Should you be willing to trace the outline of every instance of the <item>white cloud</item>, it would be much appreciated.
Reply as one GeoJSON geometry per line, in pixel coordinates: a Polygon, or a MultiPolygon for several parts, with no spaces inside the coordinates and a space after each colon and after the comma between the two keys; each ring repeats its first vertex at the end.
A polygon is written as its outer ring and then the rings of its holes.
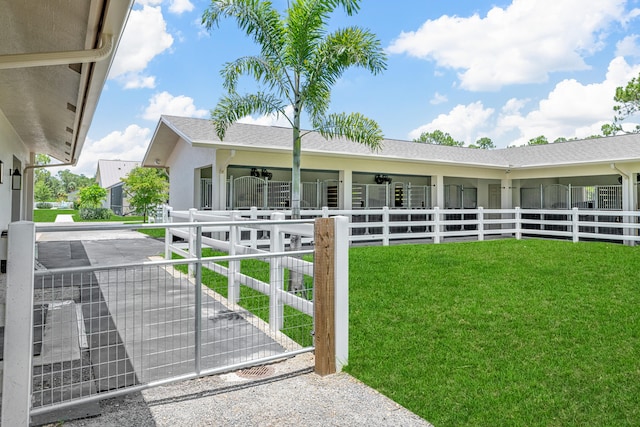
{"type": "Polygon", "coordinates": [[[439,94],[441,93],[436,92],[433,97],[430,101],[430,104],[435,105],[441,104],[447,102],[448,100],[447,96],[445,95],[439,94]]]}
{"type": "Polygon", "coordinates": [[[151,77],[141,74],[155,57],[171,47],[173,43],[173,37],[166,31],[166,24],[160,7],[153,7],[144,5],[142,9],[132,10],[111,68],[109,78],[121,81],[125,87],[150,87],[148,86],[140,86],[140,81],[149,84],[151,77]]]}
{"type": "Polygon", "coordinates": [[[155,76],[147,76],[136,74],[131,76],[125,81],[124,88],[127,89],[150,88],[155,88],[156,84],[155,80],[155,76]]]}
{"type": "Polygon", "coordinates": [[[432,121],[413,130],[409,134],[409,138],[414,139],[419,137],[422,132],[431,132],[435,130],[439,130],[449,133],[455,140],[462,141],[467,145],[476,141],[478,136],[481,132],[486,133],[487,121],[494,115],[494,109],[490,108],[484,108],[483,103],[479,101],[468,105],[458,105],[452,109],[449,113],[440,115],[432,121]]]}
{"type": "Polygon", "coordinates": [[[507,8],[493,7],[484,18],[476,14],[468,18],[444,15],[437,19],[427,21],[416,31],[401,33],[387,49],[390,54],[406,54],[416,57],[434,60],[439,67],[460,70],[459,77],[462,88],[470,90],[496,90],[505,85],[546,81],[550,72],[581,70],[589,68],[583,58],[603,48],[603,35],[612,22],[625,20],[624,13],[625,0],[603,0],[592,2],[586,8],[583,0],[515,0],[507,8]]]}
{"type": "Polygon", "coordinates": [[[520,112],[525,106],[529,101],[528,99],[524,99],[510,98],[505,104],[502,108],[502,114],[516,114],[520,112]]]}
{"type": "MultiPolygon", "coordinates": [[[[267,126],[291,127],[291,125],[287,119],[284,116],[276,114],[271,114],[264,116],[256,117],[246,116],[237,121],[237,122],[248,124],[253,124],[267,126]]],[[[288,105],[285,109],[286,116],[293,117],[293,107],[288,105]]]]}
{"type": "MultiPolygon", "coordinates": [[[[520,145],[539,135],[545,135],[548,140],[552,141],[559,137],[580,138],[601,133],[600,128],[602,124],[610,122],[613,117],[613,97],[616,87],[625,85],[632,77],[637,76],[640,71],[640,65],[631,66],[620,56],[610,62],[605,79],[601,83],[583,84],[573,79],[567,79],[558,83],[545,99],[541,100],[535,109],[525,114],[521,112],[521,108],[514,108],[506,104],[497,120],[497,128],[502,133],[512,130],[517,131],[519,135],[515,141],[510,141],[514,145],[520,145]]],[[[510,100],[507,104],[516,104],[518,100],[510,100]]]]}
{"type": "Polygon", "coordinates": [[[203,109],[198,109],[195,107],[193,99],[184,95],[174,96],[165,91],[163,92],[157,93],[149,100],[149,104],[144,112],[143,117],[145,119],[153,121],[157,121],[161,115],[170,115],[192,117],[200,118],[205,117],[208,113],[208,111],[203,109]]]}
{"type": "Polygon", "coordinates": [[[638,44],[638,40],[639,36],[637,34],[633,34],[625,37],[616,44],[616,56],[633,57],[640,57],[640,44],[638,44]]]}
{"type": "Polygon", "coordinates": [[[169,7],[169,11],[176,14],[181,14],[185,12],[189,12],[193,10],[194,9],[194,5],[188,0],[172,0],[169,7]]]}
{"type": "MultiPolygon", "coordinates": [[[[194,7],[190,0],[168,0],[169,8],[168,8],[171,13],[180,14],[192,11],[194,7]]],[[[143,6],[160,6],[163,2],[163,0],[136,0],[136,4],[143,6]]]]}
{"type": "Polygon", "coordinates": [[[97,168],[97,161],[101,159],[116,160],[129,160],[142,161],[151,136],[151,130],[147,128],[142,128],[135,124],[129,126],[123,131],[114,131],[99,140],[93,140],[87,139],[78,163],[72,172],[79,174],[84,174],[87,176],[94,176],[97,168]]]}

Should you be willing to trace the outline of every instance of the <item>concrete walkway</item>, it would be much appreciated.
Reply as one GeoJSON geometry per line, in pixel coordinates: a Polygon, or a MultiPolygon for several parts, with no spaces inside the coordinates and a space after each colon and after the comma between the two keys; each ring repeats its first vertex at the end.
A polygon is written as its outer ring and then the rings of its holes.
{"type": "MultiPolygon", "coordinates": [[[[72,421],[65,421],[64,426],[206,426],[210,425],[277,426],[430,426],[429,423],[344,373],[322,377],[313,374],[313,355],[305,354],[279,363],[234,373],[181,382],[168,386],[155,388],[118,398],[104,400],[90,411],[78,410],[55,414],[54,418],[33,420],[39,424],[59,419],[91,415],[98,416],[72,421]]],[[[44,233],[38,237],[40,253],[52,267],[60,263],[74,265],[80,261],[73,259],[82,249],[91,265],[103,265],[139,261],[162,252],[163,243],[132,231],[123,236],[119,233],[105,232],[77,234],[71,233],[44,233]]],[[[126,328],[126,318],[118,320],[118,310],[108,302],[110,297],[108,287],[101,283],[102,293],[118,329],[126,328]]],[[[132,363],[137,375],[141,375],[145,367],[137,363],[134,356],[132,363]]],[[[128,348],[126,353],[131,355],[136,353],[128,348]]],[[[124,339],[124,347],[131,345],[124,339]]],[[[153,290],[141,291],[147,294],[153,290]]]]}

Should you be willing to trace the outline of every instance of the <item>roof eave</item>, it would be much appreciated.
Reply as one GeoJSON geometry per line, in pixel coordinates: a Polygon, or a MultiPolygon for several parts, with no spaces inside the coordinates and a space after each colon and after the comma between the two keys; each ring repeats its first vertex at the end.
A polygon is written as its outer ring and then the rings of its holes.
{"type": "MultiPolygon", "coordinates": [[[[102,33],[111,34],[113,38],[113,48],[110,54],[103,60],[92,63],[87,68],[88,77],[83,88],[80,92],[77,106],[81,106],[76,116],[76,126],[74,133],[70,164],[76,165],[84,144],[97,107],[98,102],[106,81],[130,12],[135,0],[123,0],[125,1],[110,2],[101,20],[101,28],[96,28],[102,33]]],[[[97,40],[101,38],[96,36],[97,40]]]]}

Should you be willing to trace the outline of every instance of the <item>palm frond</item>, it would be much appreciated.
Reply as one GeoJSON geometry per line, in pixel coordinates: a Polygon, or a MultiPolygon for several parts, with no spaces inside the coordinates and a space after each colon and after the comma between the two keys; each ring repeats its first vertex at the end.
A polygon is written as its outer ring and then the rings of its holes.
{"type": "Polygon", "coordinates": [[[243,96],[235,94],[231,94],[222,98],[211,112],[211,117],[217,136],[223,141],[228,127],[242,118],[257,113],[262,115],[277,114],[281,114],[291,122],[290,118],[285,114],[286,105],[277,97],[267,93],[260,92],[243,96]]]}
{"type": "Polygon", "coordinates": [[[261,48],[263,56],[280,56],[284,45],[284,27],[279,14],[269,1],[257,0],[212,0],[210,6],[203,12],[202,23],[208,30],[218,26],[221,18],[234,18],[239,27],[257,43],[261,48]]]}
{"type": "Polygon", "coordinates": [[[374,34],[365,29],[357,27],[349,27],[337,31],[327,36],[317,48],[308,78],[301,90],[304,96],[313,104],[314,95],[322,94],[333,86],[348,68],[354,66],[363,67],[375,75],[386,69],[386,57],[379,41],[374,34]]]}
{"type": "Polygon", "coordinates": [[[383,139],[383,134],[378,124],[374,120],[370,119],[359,113],[340,113],[338,114],[332,114],[328,116],[321,122],[314,123],[314,126],[321,135],[328,139],[343,137],[355,142],[363,144],[371,148],[372,151],[377,151],[381,148],[383,139]]]}
{"type": "Polygon", "coordinates": [[[330,14],[341,5],[349,16],[359,11],[360,0],[296,0],[287,10],[287,18],[285,22],[285,33],[286,43],[285,53],[288,65],[300,72],[310,63],[317,47],[327,35],[327,24],[330,14]]]}
{"type": "Polygon", "coordinates": [[[258,82],[264,84],[272,90],[286,98],[292,103],[291,89],[285,75],[283,75],[282,69],[268,59],[260,56],[249,56],[236,59],[235,61],[226,63],[220,73],[224,80],[222,86],[230,92],[235,92],[239,77],[243,75],[250,75],[258,82]]]}

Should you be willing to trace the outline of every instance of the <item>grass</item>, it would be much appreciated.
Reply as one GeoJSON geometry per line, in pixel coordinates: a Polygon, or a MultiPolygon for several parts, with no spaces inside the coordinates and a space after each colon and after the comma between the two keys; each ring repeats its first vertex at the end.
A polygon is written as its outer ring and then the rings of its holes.
{"type": "Polygon", "coordinates": [[[147,235],[151,237],[160,239],[164,239],[165,235],[165,228],[146,228],[144,229],[137,229],[136,231],[147,235]]]}
{"type": "Polygon", "coordinates": [[[35,209],[33,212],[33,222],[55,222],[56,217],[60,214],[73,215],[77,214],[77,210],[50,209],[35,209]]]}
{"type": "MultiPolygon", "coordinates": [[[[33,213],[34,222],[55,222],[57,215],[62,214],[73,215],[74,222],[100,222],[107,221],[132,223],[143,222],[143,216],[122,216],[112,215],[110,219],[106,220],[82,220],[79,216],[77,210],[47,209],[35,209],[33,213]]],[[[165,234],[165,228],[148,228],[146,229],[138,229],[137,231],[155,238],[164,238],[165,234]]]]}
{"type": "MultiPolygon", "coordinates": [[[[313,338],[312,334],[313,322],[312,317],[304,314],[286,305],[284,305],[284,325],[281,331],[299,344],[304,347],[313,345],[313,338]]],[[[266,322],[269,322],[269,298],[270,297],[241,284],[239,305],[266,322]]],[[[241,273],[264,282],[269,283],[270,264],[266,262],[251,259],[241,261],[240,269],[241,273]]],[[[202,276],[202,283],[227,299],[228,293],[227,277],[214,272],[203,267],[202,276]]],[[[223,256],[228,254],[208,249],[203,249],[203,257],[223,256]]],[[[305,285],[309,297],[311,296],[312,278],[305,276],[305,285]]],[[[187,265],[177,265],[176,269],[186,274],[187,265]]],[[[229,263],[224,261],[217,263],[226,267],[229,263]]],[[[285,284],[288,277],[288,271],[285,271],[285,284]]],[[[177,259],[182,258],[174,253],[173,258],[177,259]]]]}
{"type": "Polygon", "coordinates": [[[104,221],[134,223],[143,221],[143,216],[124,216],[112,215],[111,218],[104,220],[83,220],[79,217],[78,210],[47,209],[35,209],[33,212],[33,218],[34,222],[55,222],[56,217],[61,214],[72,215],[75,222],[106,222],[104,221]]]}
{"type": "Polygon", "coordinates": [[[350,355],[348,372],[437,426],[530,425],[560,426],[571,425],[632,425],[640,419],[640,248],[600,243],[574,243],[543,240],[502,240],[496,241],[432,245],[353,248],[350,252],[350,355]]]}

